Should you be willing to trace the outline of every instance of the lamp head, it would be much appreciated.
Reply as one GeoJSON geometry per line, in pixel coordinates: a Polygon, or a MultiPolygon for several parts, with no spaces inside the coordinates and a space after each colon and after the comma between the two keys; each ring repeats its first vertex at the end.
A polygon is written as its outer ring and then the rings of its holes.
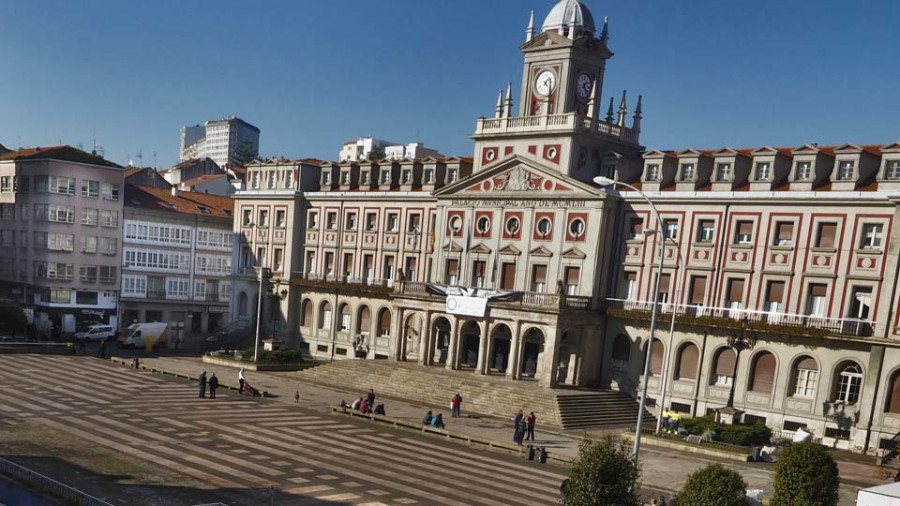
{"type": "Polygon", "coordinates": [[[615,186],[616,181],[610,178],[603,176],[597,176],[592,180],[597,184],[602,187],[615,186]]]}

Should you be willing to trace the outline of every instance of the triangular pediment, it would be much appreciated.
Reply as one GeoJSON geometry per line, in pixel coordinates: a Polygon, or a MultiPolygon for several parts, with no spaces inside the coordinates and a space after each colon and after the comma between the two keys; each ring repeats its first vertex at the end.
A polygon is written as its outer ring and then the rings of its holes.
{"type": "Polygon", "coordinates": [[[862,151],[862,149],[860,146],[852,144],[845,144],[836,148],[835,151],[836,152],[854,153],[862,151]]]}
{"type": "Polygon", "coordinates": [[[487,254],[491,253],[492,250],[483,243],[479,243],[472,247],[471,246],[470,252],[475,253],[483,254],[487,254]]]}
{"type": "Polygon", "coordinates": [[[451,240],[444,246],[444,250],[446,251],[455,252],[460,252],[464,249],[455,242],[451,240]]]}
{"type": "Polygon", "coordinates": [[[900,151],[900,142],[895,142],[881,147],[882,152],[895,152],[900,151]]]}
{"type": "Polygon", "coordinates": [[[547,47],[557,47],[563,45],[569,46],[573,44],[573,41],[569,38],[552,31],[546,31],[535,36],[520,47],[520,50],[525,51],[531,49],[537,49],[547,47]]]}
{"type": "Polygon", "coordinates": [[[461,180],[438,190],[433,194],[437,197],[464,197],[481,198],[494,196],[508,198],[523,198],[532,199],[544,197],[563,198],[568,197],[599,198],[603,195],[598,189],[588,184],[565,175],[554,169],[548,168],[533,160],[517,154],[491,167],[473,174],[461,180]]]}
{"type": "Polygon", "coordinates": [[[536,257],[552,257],[553,253],[550,250],[543,246],[539,246],[529,252],[530,255],[536,257]]]}
{"type": "Polygon", "coordinates": [[[644,159],[649,159],[664,158],[669,154],[667,152],[658,150],[651,150],[651,151],[644,153],[643,156],[644,159]]]}
{"type": "Polygon", "coordinates": [[[563,258],[576,259],[582,259],[586,258],[586,254],[581,251],[577,248],[572,247],[561,254],[563,258]]]}
{"type": "Polygon", "coordinates": [[[759,148],[752,151],[752,155],[756,155],[777,154],[778,151],[772,147],[768,146],[764,146],[764,147],[759,148]]]}
{"type": "Polygon", "coordinates": [[[522,253],[519,249],[512,245],[506,245],[499,250],[499,254],[504,255],[518,256],[522,253]]]}

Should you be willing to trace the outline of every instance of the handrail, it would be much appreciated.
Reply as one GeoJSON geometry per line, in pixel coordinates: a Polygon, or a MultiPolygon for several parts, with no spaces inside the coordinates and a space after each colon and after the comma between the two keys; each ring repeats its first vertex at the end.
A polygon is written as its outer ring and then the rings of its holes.
{"type": "MultiPolygon", "coordinates": [[[[515,301],[495,301],[490,304],[507,305],[515,305],[537,307],[580,310],[588,310],[592,308],[592,297],[538,292],[526,292],[518,292],[522,295],[515,301]]],[[[434,296],[425,288],[429,283],[422,282],[402,281],[395,286],[395,291],[402,294],[434,296]]],[[[442,285],[433,284],[439,286],[446,286],[442,285]]]]}
{"type": "MultiPolygon", "coordinates": [[[[659,309],[662,314],[670,314],[683,315],[696,318],[717,318],[760,323],[775,326],[815,328],[837,334],[861,337],[871,337],[873,333],[873,322],[865,319],[851,318],[837,318],[814,315],[808,315],[740,308],[714,307],[686,304],[677,305],[660,302],[659,309]]],[[[606,298],[603,303],[606,309],[647,312],[652,310],[653,302],[611,298],[606,298]]]]}
{"type": "Polygon", "coordinates": [[[100,499],[20,465],[6,459],[0,458],[0,475],[8,476],[12,478],[44,491],[48,491],[66,500],[82,506],[113,506],[112,504],[100,499]]]}

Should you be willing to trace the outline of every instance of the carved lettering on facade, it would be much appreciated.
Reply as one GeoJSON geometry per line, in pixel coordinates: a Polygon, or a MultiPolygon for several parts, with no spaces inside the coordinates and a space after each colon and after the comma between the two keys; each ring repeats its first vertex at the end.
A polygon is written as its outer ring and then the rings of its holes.
{"type": "Polygon", "coordinates": [[[583,200],[551,199],[465,199],[453,199],[450,204],[455,207],[512,207],[535,208],[583,208],[587,207],[587,202],[583,200]]]}

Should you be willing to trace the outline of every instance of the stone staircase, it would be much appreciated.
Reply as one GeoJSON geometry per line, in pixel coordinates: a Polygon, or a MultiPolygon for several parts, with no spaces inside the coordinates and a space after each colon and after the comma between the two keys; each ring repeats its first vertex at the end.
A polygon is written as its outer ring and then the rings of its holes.
{"type": "MultiPolygon", "coordinates": [[[[612,391],[561,389],[550,389],[539,387],[536,381],[511,381],[499,375],[478,375],[470,371],[449,371],[443,368],[423,366],[406,362],[362,360],[342,360],[293,373],[297,379],[319,385],[359,392],[360,397],[372,387],[378,396],[418,403],[449,416],[451,397],[459,391],[464,400],[462,407],[463,413],[477,413],[510,418],[519,410],[535,412],[540,423],[569,430],[609,428],[617,426],[633,426],[637,418],[638,404],[627,395],[612,391]]],[[[646,411],[644,419],[649,422],[654,420],[646,411]]]]}

